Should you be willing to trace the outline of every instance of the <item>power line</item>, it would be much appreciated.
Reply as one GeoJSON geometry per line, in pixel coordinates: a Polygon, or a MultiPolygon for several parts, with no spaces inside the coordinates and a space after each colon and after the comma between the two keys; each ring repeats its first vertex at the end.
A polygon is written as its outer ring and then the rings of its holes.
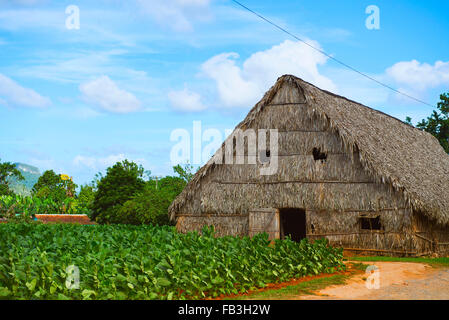
{"type": "Polygon", "coordinates": [[[273,22],[254,11],[236,0],[230,0],[233,2],[275,27],[280,30],[322,54],[336,62],[366,78],[373,81],[382,86],[408,98],[420,103],[424,104],[433,108],[434,106],[426,102],[412,96],[406,93],[400,91],[362,72],[349,65],[338,59],[330,55],[324,51],[314,46],[300,38],[273,22]]]}

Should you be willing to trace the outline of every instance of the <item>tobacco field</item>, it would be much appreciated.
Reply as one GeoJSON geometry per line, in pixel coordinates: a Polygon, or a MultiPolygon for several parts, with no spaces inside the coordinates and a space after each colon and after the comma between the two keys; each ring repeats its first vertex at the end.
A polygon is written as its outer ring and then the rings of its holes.
{"type": "Polygon", "coordinates": [[[278,240],[270,244],[267,234],[240,238],[231,236],[216,238],[212,228],[203,228],[202,235],[193,232],[185,234],[177,233],[174,227],[166,226],[97,225],[91,226],[68,224],[24,224],[9,223],[0,225],[0,299],[198,299],[242,292],[264,286],[268,283],[282,282],[307,275],[333,272],[344,269],[342,249],[329,247],[325,240],[316,241],[312,244],[305,239],[299,243],[288,240],[278,240]],[[70,266],[74,266],[79,270],[78,286],[74,287],[73,275],[70,266]]]}

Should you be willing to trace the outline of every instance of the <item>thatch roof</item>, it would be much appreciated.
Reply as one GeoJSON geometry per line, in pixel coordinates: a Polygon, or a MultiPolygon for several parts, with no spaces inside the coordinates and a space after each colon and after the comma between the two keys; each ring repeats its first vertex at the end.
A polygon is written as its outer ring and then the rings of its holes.
{"type": "MultiPolygon", "coordinates": [[[[269,104],[283,85],[289,85],[292,89],[296,88],[304,94],[310,115],[315,114],[328,120],[331,128],[341,137],[348,150],[359,150],[360,159],[368,173],[380,182],[390,184],[394,189],[403,193],[411,208],[421,211],[429,218],[435,222],[442,225],[449,224],[449,157],[439,143],[437,139],[428,133],[415,128],[391,116],[330,92],[320,89],[309,83],[291,75],[285,75],[277,79],[276,83],[250,111],[247,116],[235,129],[243,129],[248,128],[264,107],[269,104]]],[[[174,219],[176,214],[185,203],[193,198],[200,185],[202,180],[215,165],[212,157],[195,175],[192,180],[174,201],[169,209],[170,218],[174,219]]]]}

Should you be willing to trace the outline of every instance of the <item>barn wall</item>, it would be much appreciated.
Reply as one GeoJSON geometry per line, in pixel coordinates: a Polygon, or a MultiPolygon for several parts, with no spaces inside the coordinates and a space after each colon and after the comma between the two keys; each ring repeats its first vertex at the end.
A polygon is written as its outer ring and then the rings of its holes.
{"type": "Polygon", "coordinates": [[[420,252],[424,253],[428,253],[432,252],[441,255],[445,256],[449,255],[449,227],[441,226],[427,218],[420,212],[414,212],[412,219],[412,227],[413,231],[416,235],[416,246],[420,252]]]}
{"type": "Polygon", "coordinates": [[[351,211],[341,212],[317,210],[307,210],[307,236],[311,239],[315,239],[326,237],[332,245],[352,249],[361,249],[380,250],[374,253],[377,255],[414,255],[420,252],[416,246],[416,239],[410,231],[412,222],[411,211],[407,209],[386,209],[379,211],[351,211]],[[379,231],[375,231],[361,230],[359,217],[361,213],[373,216],[379,215],[383,229],[379,231]]]}
{"type": "Polygon", "coordinates": [[[178,216],[176,227],[179,232],[183,232],[196,231],[200,232],[203,226],[209,226],[213,225],[215,228],[215,234],[218,236],[225,236],[229,235],[238,236],[248,236],[248,216],[246,215],[216,216],[218,215],[205,215],[197,216],[189,215],[185,216],[181,215],[182,216],[178,216]]]}

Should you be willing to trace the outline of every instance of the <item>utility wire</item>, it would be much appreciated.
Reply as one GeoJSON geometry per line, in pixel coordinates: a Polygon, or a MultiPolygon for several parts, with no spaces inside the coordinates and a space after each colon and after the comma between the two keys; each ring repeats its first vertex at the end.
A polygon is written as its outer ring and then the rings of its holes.
{"type": "Polygon", "coordinates": [[[314,46],[300,38],[290,32],[256,12],[236,0],[230,0],[233,2],[275,27],[280,30],[322,54],[349,69],[368,79],[373,81],[380,85],[397,93],[415,101],[431,107],[433,108],[434,106],[426,102],[412,96],[406,93],[400,91],[358,70],[353,67],[334,57],[330,55],[324,51],[314,46]]]}

